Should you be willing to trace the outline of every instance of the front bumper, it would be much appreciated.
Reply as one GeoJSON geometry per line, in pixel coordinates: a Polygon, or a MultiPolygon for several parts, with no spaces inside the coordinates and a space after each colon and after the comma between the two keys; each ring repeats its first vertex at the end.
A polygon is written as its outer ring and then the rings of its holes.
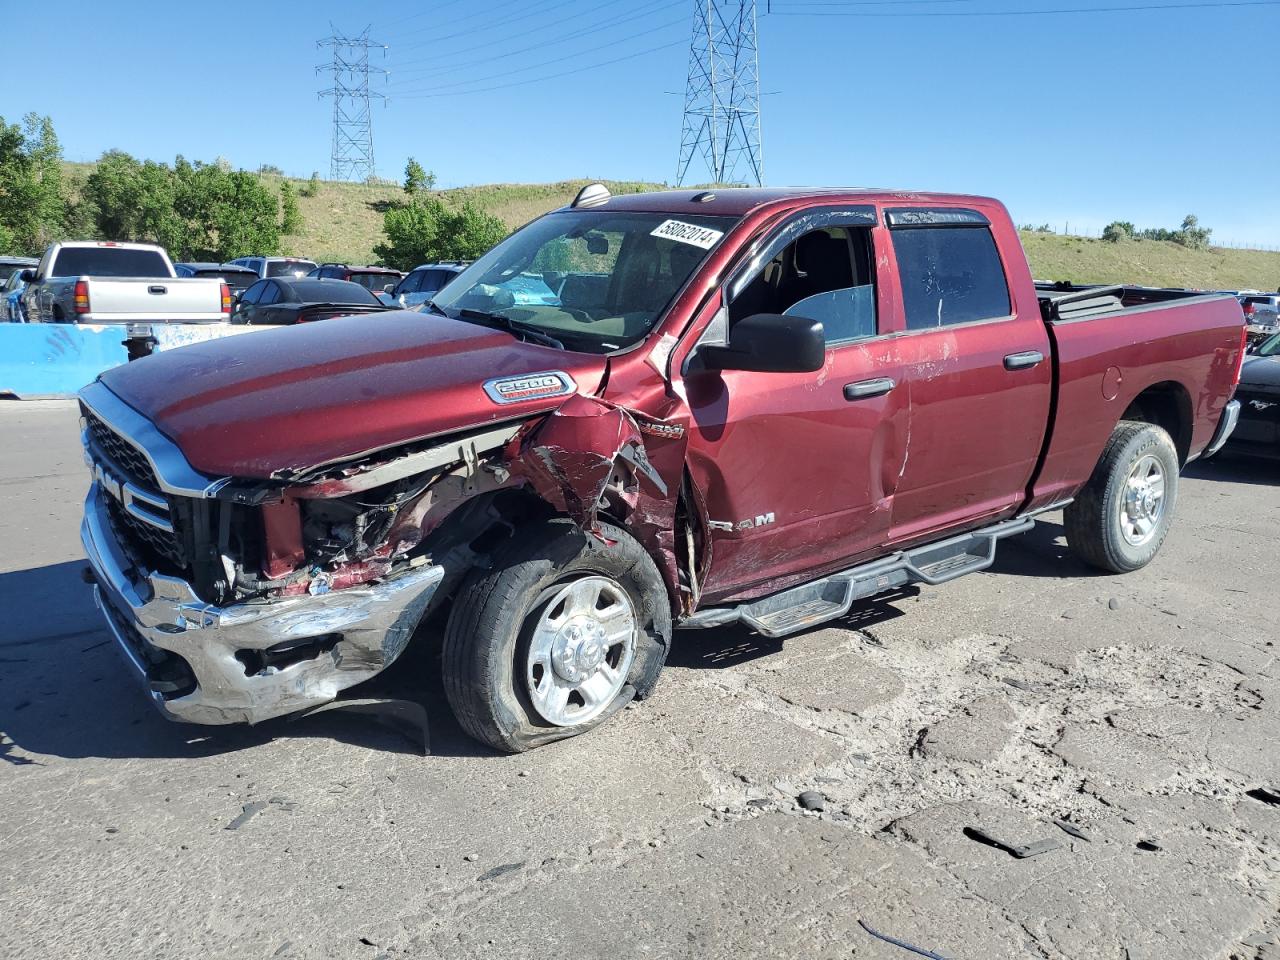
{"type": "Polygon", "coordinates": [[[101,501],[103,494],[95,482],[86,500],[81,538],[96,581],[95,598],[122,653],[141,678],[156,706],[171,719],[204,724],[253,723],[328,702],[344,689],[376,675],[393,662],[405,648],[444,575],[442,566],[419,567],[380,583],[322,594],[241,603],[219,608],[200,599],[183,579],[137,569],[118,545],[101,501]],[[315,655],[283,666],[262,666],[260,652],[295,643],[305,652],[313,638],[315,655]]]}

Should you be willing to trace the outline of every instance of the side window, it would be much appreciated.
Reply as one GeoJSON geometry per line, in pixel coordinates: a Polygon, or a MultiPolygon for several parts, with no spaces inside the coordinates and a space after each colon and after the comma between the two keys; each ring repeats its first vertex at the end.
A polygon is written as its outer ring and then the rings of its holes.
{"type": "Polygon", "coordinates": [[[395,296],[399,296],[403,294],[414,293],[419,291],[422,276],[425,271],[419,271],[415,270],[406,275],[397,286],[394,292],[395,296]]]}
{"type": "Polygon", "coordinates": [[[897,228],[892,233],[900,277],[908,330],[918,330],[1009,316],[1011,305],[1009,290],[993,236],[987,226],[930,226],[897,228]]]}
{"type": "Polygon", "coordinates": [[[246,304],[257,304],[267,284],[265,281],[258,281],[251,285],[244,293],[241,298],[241,303],[246,304]]]}
{"type": "Polygon", "coordinates": [[[874,336],[878,333],[873,249],[870,228],[828,227],[805,233],[778,253],[740,292],[730,305],[729,314],[730,325],[752,314],[768,313],[798,316],[822,322],[828,347],[874,336]]]}
{"type": "Polygon", "coordinates": [[[268,282],[264,286],[257,303],[264,306],[273,304],[279,301],[279,288],[277,284],[273,282],[268,282]]]}
{"type": "Polygon", "coordinates": [[[422,272],[420,283],[420,291],[429,294],[433,294],[443,287],[449,275],[445,271],[439,270],[429,270],[422,272]]]}

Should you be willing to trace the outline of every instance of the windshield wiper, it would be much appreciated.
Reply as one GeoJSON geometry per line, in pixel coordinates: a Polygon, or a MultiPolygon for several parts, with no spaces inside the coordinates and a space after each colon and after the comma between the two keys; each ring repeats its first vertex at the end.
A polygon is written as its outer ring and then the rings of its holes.
{"type": "Polygon", "coordinates": [[[426,306],[432,311],[439,315],[449,317],[445,310],[438,305],[433,299],[426,301],[426,306]]]}
{"type": "Polygon", "coordinates": [[[562,342],[532,326],[526,325],[512,319],[504,314],[488,312],[467,308],[461,308],[458,312],[458,318],[473,319],[495,325],[513,334],[562,350],[566,349],[562,342]]]}

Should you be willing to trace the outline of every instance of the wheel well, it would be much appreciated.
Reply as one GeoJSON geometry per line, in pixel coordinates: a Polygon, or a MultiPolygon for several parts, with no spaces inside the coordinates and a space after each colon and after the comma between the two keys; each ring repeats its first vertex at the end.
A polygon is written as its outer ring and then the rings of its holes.
{"type": "Polygon", "coordinates": [[[1121,419],[1148,423],[1163,428],[1172,438],[1181,464],[1185,464],[1189,456],[1193,423],[1193,408],[1189,393],[1180,383],[1169,381],[1149,386],[1136,396],[1126,409],[1121,419]]]}

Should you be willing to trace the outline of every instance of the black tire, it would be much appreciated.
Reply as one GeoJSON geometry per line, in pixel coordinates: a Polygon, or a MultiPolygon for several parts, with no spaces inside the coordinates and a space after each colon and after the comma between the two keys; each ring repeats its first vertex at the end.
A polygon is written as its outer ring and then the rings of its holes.
{"type": "Polygon", "coordinates": [[[524,527],[493,556],[490,569],[474,571],[456,592],[444,641],[442,667],[444,689],[456,718],[469,735],[503,752],[518,752],[594,729],[632,700],[646,698],[655,686],[667,656],[672,632],[669,597],[655,563],[637,542],[623,530],[602,523],[606,544],[565,518],[524,527]],[[533,705],[526,684],[524,664],[533,625],[558,586],[585,576],[607,577],[624,589],[631,602],[637,625],[634,656],[624,684],[604,713],[587,722],[572,726],[556,726],[543,719],[533,705]]]}
{"type": "Polygon", "coordinates": [[[1073,502],[1064,510],[1064,523],[1068,545],[1076,556],[1089,565],[1114,573],[1131,572],[1147,565],[1159,551],[1171,524],[1176,504],[1180,466],[1177,452],[1169,433],[1157,426],[1137,421],[1121,421],[1114,430],[1089,480],[1073,502]],[[1163,506],[1153,528],[1139,544],[1126,539],[1121,513],[1131,472],[1149,456],[1154,458],[1163,472],[1164,485],[1163,506]]]}

